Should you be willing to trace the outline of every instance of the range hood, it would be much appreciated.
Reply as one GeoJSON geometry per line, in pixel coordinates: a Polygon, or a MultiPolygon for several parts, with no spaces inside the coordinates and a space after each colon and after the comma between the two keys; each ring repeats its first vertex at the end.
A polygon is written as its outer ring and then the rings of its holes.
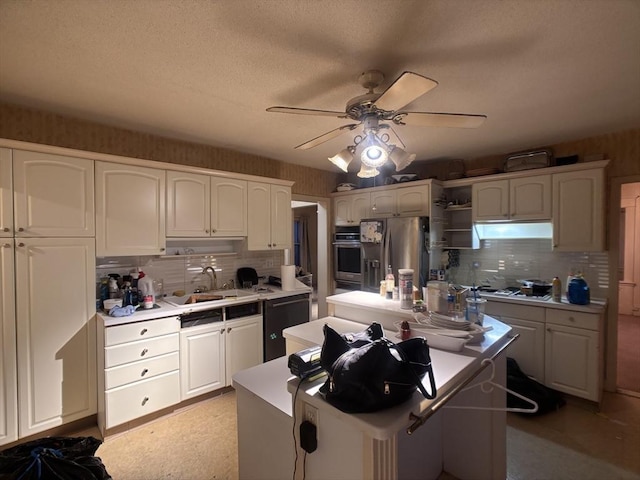
{"type": "Polygon", "coordinates": [[[552,239],[553,230],[551,222],[500,222],[478,223],[474,224],[474,227],[480,240],[487,239],[530,239],[535,238],[548,239],[552,239]]]}

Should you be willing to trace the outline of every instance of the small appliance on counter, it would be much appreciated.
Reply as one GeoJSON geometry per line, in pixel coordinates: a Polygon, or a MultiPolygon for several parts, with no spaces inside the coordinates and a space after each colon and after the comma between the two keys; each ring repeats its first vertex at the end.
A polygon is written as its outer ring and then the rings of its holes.
{"type": "Polygon", "coordinates": [[[590,302],[590,292],[589,287],[587,283],[583,278],[582,274],[577,274],[570,280],[567,291],[567,298],[570,303],[580,305],[588,305],[590,302]]]}
{"type": "Polygon", "coordinates": [[[243,267],[238,269],[236,274],[239,288],[244,288],[245,282],[250,282],[251,286],[258,285],[259,281],[258,275],[255,269],[250,267],[243,267]]]}

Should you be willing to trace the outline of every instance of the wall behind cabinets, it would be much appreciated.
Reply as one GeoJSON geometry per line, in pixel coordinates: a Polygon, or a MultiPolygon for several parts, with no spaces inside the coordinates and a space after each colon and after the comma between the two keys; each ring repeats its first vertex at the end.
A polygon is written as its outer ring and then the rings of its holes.
{"type": "Polygon", "coordinates": [[[592,298],[605,298],[609,296],[609,277],[608,256],[606,252],[563,252],[559,253],[552,251],[550,239],[519,239],[497,240],[481,240],[481,248],[477,250],[460,250],[460,266],[454,274],[456,282],[464,284],[480,283],[487,278],[495,282],[494,276],[503,277],[508,286],[517,286],[517,279],[529,279],[552,280],[555,275],[561,279],[563,290],[566,289],[566,279],[569,271],[582,272],[589,286],[592,298]],[[473,261],[480,262],[480,266],[476,271],[472,267],[473,261]]]}

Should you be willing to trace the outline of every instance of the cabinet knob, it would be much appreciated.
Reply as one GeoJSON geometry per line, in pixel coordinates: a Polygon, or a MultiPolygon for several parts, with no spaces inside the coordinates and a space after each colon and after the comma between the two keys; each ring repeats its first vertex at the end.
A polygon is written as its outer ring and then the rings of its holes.
{"type": "Polygon", "coordinates": [[[164,252],[165,250],[164,246],[163,248],[162,246],[160,249],[161,252],[164,252]]]}
{"type": "Polygon", "coordinates": [[[572,322],[575,322],[575,318],[571,316],[567,318],[569,319],[568,320],[572,322]]]}
{"type": "Polygon", "coordinates": [[[226,333],[225,332],[225,330],[223,327],[220,332],[222,334],[226,333]]]}
{"type": "Polygon", "coordinates": [[[149,370],[146,368],[144,369],[143,369],[141,373],[141,377],[143,377],[147,374],[149,370]]]}
{"type": "Polygon", "coordinates": [[[232,329],[233,328],[229,327],[227,329],[227,333],[230,333],[232,329]]]}
{"type": "Polygon", "coordinates": [[[216,229],[212,229],[211,232],[211,233],[215,233],[218,231],[216,229]]]}
{"type": "Polygon", "coordinates": [[[19,232],[24,232],[24,228],[21,227],[19,228],[18,229],[19,232]]]}
{"type": "Polygon", "coordinates": [[[144,356],[148,353],[148,349],[144,348],[146,349],[143,349],[140,356],[144,356]]]}
{"type": "Polygon", "coordinates": [[[143,328],[140,333],[140,335],[142,335],[146,334],[148,330],[145,328],[143,328]]]}
{"type": "Polygon", "coordinates": [[[3,244],[4,249],[5,248],[8,248],[12,246],[8,243],[7,243],[3,244]]]}
{"type": "Polygon", "coordinates": [[[3,230],[4,232],[8,232],[11,230],[7,227],[4,227],[3,230]]]}
{"type": "Polygon", "coordinates": [[[149,397],[144,397],[144,398],[141,403],[142,407],[143,406],[149,401],[149,397]]]}
{"type": "Polygon", "coordinates": [[[209,230],[206,229],[205,232],[207,234],[209,234],[209,230]]]}
{"type": "Polygon", "coordinates": [[[546,330],[547,332],[551,332],[552,331],[551,328],[547,328],[546,330]]]}
{"type": "Polygon", "coordinates": [[[21,243],[18,244],[19,247],[24,247],[25,245],[25,244],[21,242],[21,243]]]}

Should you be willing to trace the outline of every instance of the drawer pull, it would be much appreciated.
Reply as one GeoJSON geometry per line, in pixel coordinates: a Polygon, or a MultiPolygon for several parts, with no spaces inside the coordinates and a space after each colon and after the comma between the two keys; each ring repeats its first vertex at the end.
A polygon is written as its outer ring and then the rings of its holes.
{"type": "Polygon", "coordinates": [[[149,370],[146,368],[144,369],[143,369],[141,373],[141,377],[143,377],[147,374],[149,370]]]}
{"type": "Polygon", "coordinates": [[[11,230],[7,227],[4,227],[3,230],[4,232],[8,232],[11,230]]]}
{"type": "Polygon", "coordinates": [[[141,405],[143,406],[149,401],[149,397],[144,397],[144,399],[142,401],[141,405]]]}
{"type": "Polygon", "coordinates": [[[230,333],[232,329],[230,326],[228,329],[227,327],[227,333],[230,333]]]}
{"type": "Polygon", "coordinates": [[[21,227],[19,228],[18,229],[19,232],[24,232],[24,228],[21,227]]]}
{"type": "Polygon", "coordinates": [[[147,333],[148,331],[148,329],[147,328],[143,328],[140,333],[140,335],[143,335],[147,333]]]}
{"type": "Polygon", "coordinates": [[[143,349],[140,356],[144,356],[148,353],[148,349],[146,348],[144,349],[143,349]]]}
{"type": "Polygon", "coordinates": [[[570,316],[569,318],[568,316],[569,321],[574,322],[575,322],[575,321],[574,317],[570,316]]]}
{"type": "Polygon", "coordinates": [[[547,330],[546,328],[547,332],[551,332],[552,331],[551,328],[547,328],[547,330]]]}

